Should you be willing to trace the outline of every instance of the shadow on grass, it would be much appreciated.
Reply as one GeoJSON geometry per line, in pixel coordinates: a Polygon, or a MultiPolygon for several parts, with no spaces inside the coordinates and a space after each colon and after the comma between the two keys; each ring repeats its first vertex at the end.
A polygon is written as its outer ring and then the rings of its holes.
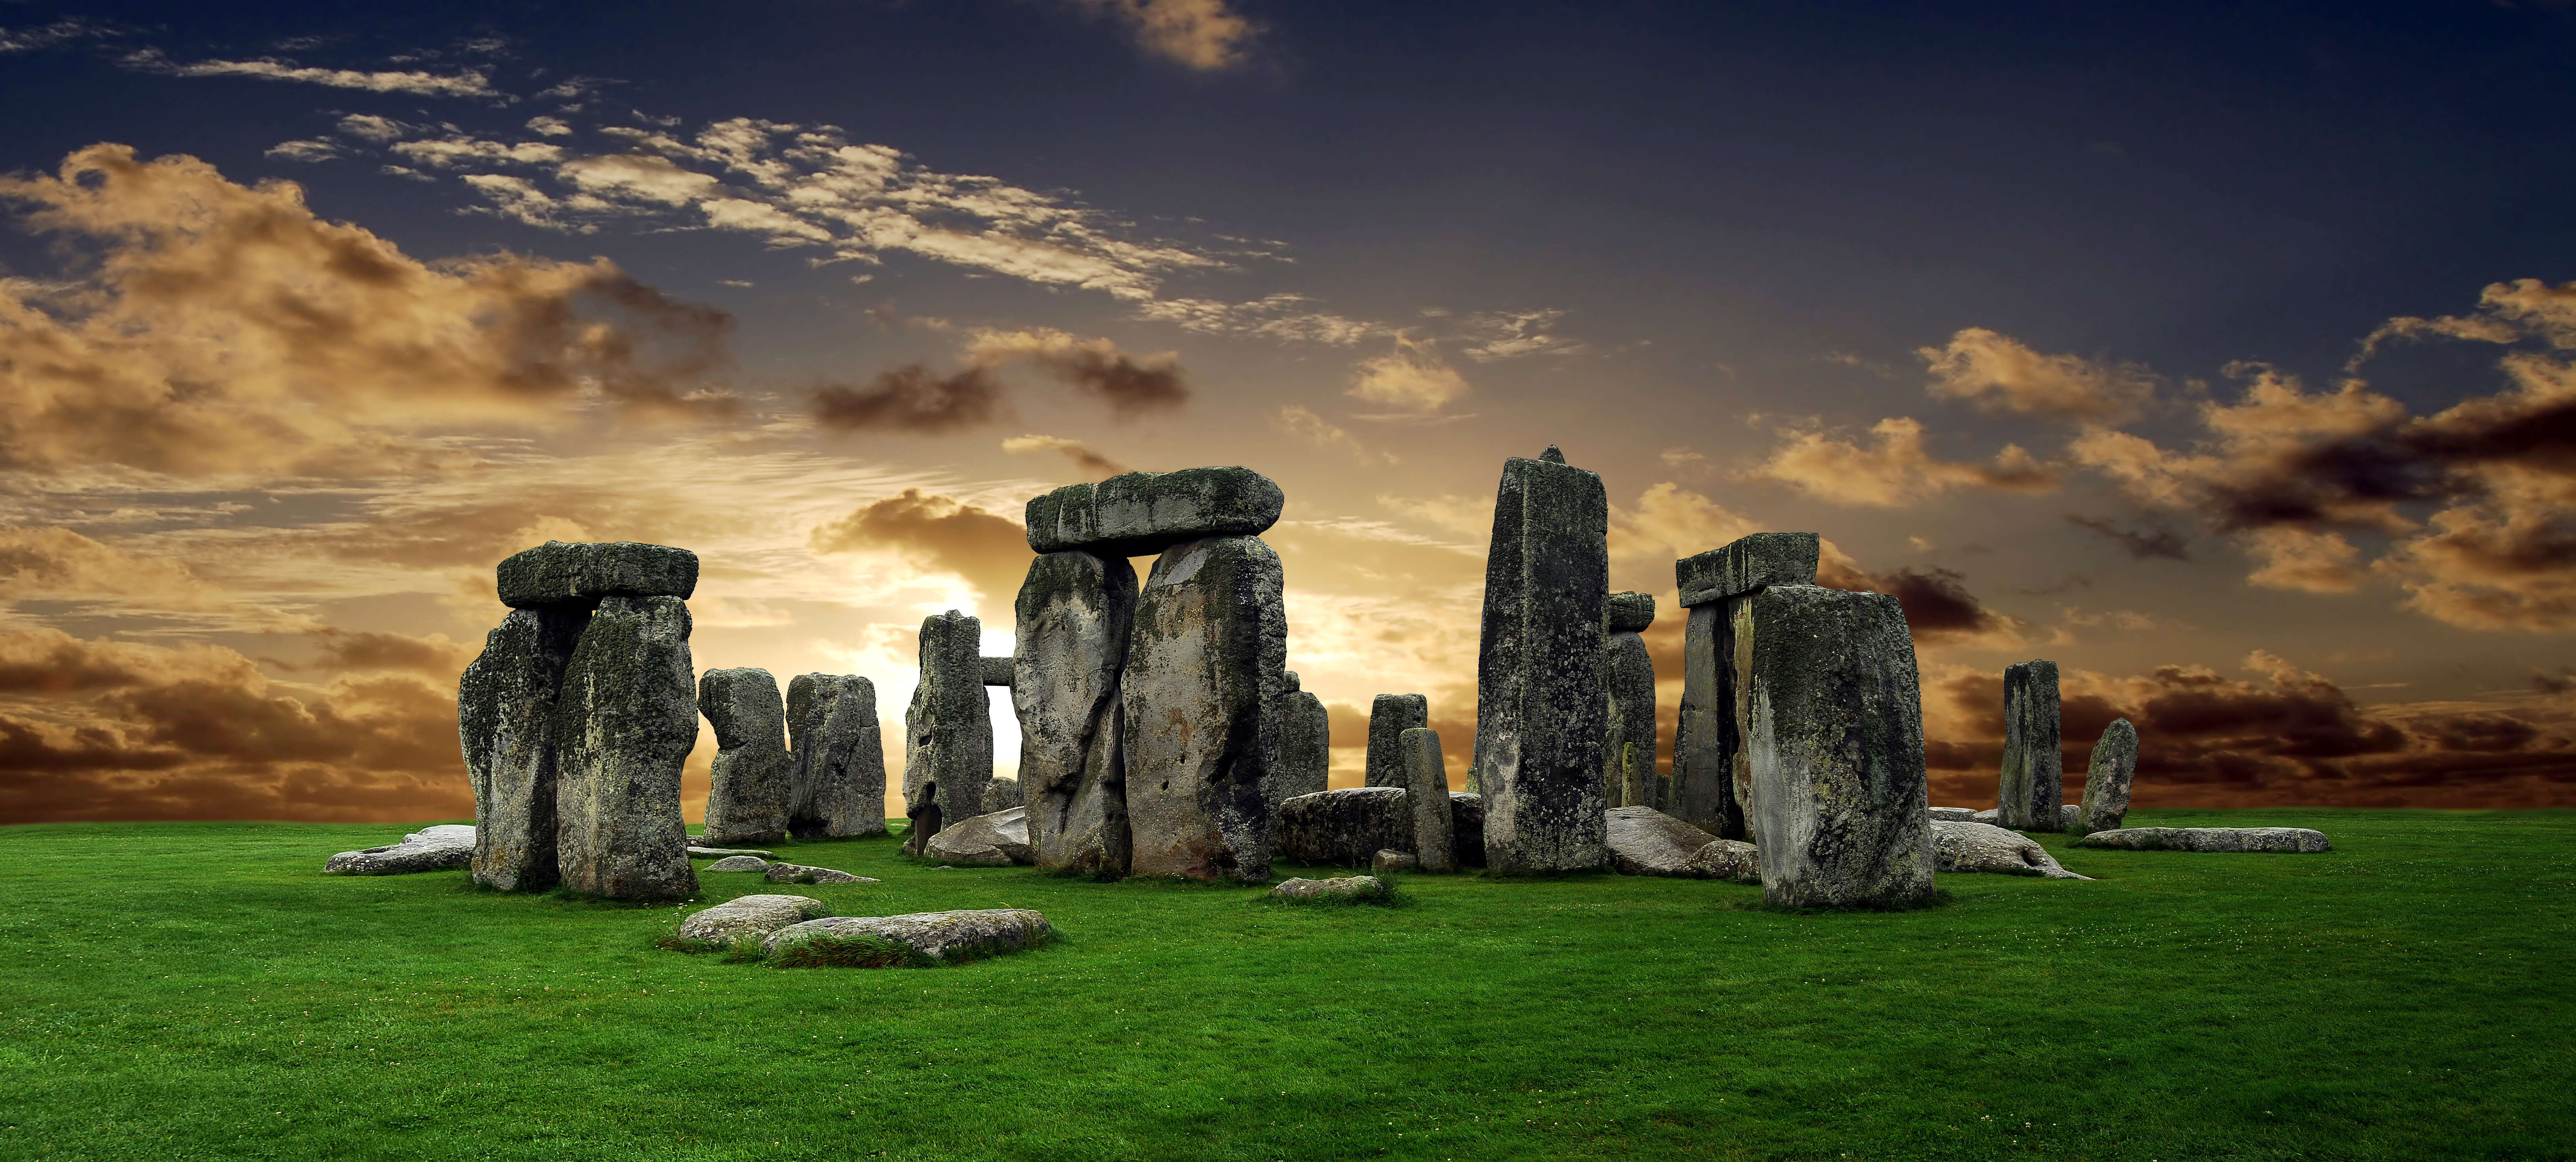
{"type": "Polygon", "coordinates": [[[1913,912],[1951,907],[1957,904],[1957,898],[1946,889],[1937,889],[1926,898],[1912,902],[1825,907],[1774,905],[1758,897],[1726,900],[1721,906],[1730,910],[1800,916],[1827,916],[1913,912]]]}

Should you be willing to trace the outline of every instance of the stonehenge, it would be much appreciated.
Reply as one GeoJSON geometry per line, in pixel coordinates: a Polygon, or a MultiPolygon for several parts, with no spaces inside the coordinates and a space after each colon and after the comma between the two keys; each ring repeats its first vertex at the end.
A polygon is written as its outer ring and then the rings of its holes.
{"type": "Polygon", "coordinates": [[[785,707],[776,679],[767,670],[752,668],[710,669],[699,678],[698,708],[716,732],[719,749],[711,762],[710,786],[700,843],[708,845],[761,844],[776,842],[786,836],[794,789],[793,757],[788,748],[785,707]]]}
{"type": "Polygon", "coordinates": [[[1427,698],[1419,694],[1379,694],[1373,700],[1369,722],[1363,785],[1371,787],[1402,787],[1407,785],[1400,739],[1404,731],[1428,726],[1427,698]]]}
{"type": "Polygon", "coordinates": [[[1605,800],[1610,807],[1635,806],[1658,808],[1664,805],[1656,769],[1660,740],[1656,712],[1655,679],[1652,662],[1640,633],[1651,625],[1655,614],[1654,597],[1643,592],[1612,593],[1607,602],[1603,665],[1608,688],[1607,724],[1602,749],[1605,800]]]}
{"type": "Polygon", "coordinates": [[[882,835],[887,831],[883,801],[887,782],[874,683],[863,676],[810,673],[791,679],[785,705],[791,742],[789,833],[801,840],[837,839],[882,835]]]}
{"type": "Polygon", "coordinates": [[[2075,830],[2080,834],[2120,829],[2127,810],[2138,757],[2138,738],[2134,726],[2125,718],[2114,720],[2097,740],[2089,756],[2083,796],[2075,830]]]}
{"type": "Polygon", "coordinates": [[[984,683],[980,619],[954,610],[924,619],[919,637],[920,678],[905,715],[906,755],[902,788],[910,828],[904,852],[918,855],[946,824],[981,815],[984,794],[993,772],[993,732],[984,683]]]}
{"type": "Polygon", "coordinates": [[[600,601],[566,666],[557,705],[556,856],[563,886],[574,893],[623,900],[686,899],[698,891],[680,805],[682,767],[697,737],[696,683],[688,642],[692,623],[685,601],[675,596],[609,596],[600,601]]]}
{"type": "Polygon", "coordinates": [[[1600,476],[1568,465],[1553,445],[1539,459],[1507,459],[1498,489],[1479,638],[1477,718],[1473,763],[1485,806],[1484,835],[1489,873],[1515,874],[1589,870],[1607,865],[1601,747],[1609,693],[1602,679],[1602,629],[1607,598],[1607,499],[1600,476]]]}
{"type": "Polygon", "coordinates": [[[1330,725],[1327,711],[1318,696],[1302,690],[1297,672],[1285,672],[1286,694],[1278,712],[1281,716],[1280,767],[1275,778],[1274,802],[1328,789],[1330,761],[1330,725]]]}
{"type": "Polygon", "coordinates": [[[1673,748],[1672,802],[1669,813],[1724,839],[1749,839],[1748,800],[1753,782],[1748,744],[1752,716],[1744,642],[1755,634],[1748,617],[1753,597],[1771,585],[1814,585],[1821,544],[1815,533],[1754,533],[1720,548],[1675,562],[1680,602],[1689,611],[1684,650],[1684,689],[1673,748]]]}
{"type": "Polygon", "coordinates": [[[556,782],[558,761],[554,721],[563,672],[591,615],[587,609],[514,609],[488,634],[486,648],[460,677],[458,703],[460,742],[476,804],[471,877],[477,884],[501,891],[544,891],[559,882],[556,846],[556,782]]]}
{"type": "Polygon", "coordinates": [[[1997,807],[2001,826],[2015,830],[2064,831],[2060,808],[2063,800],[2059,673],[2054,661],[2035,660],[2006,667],[2005,676],[2005,739],[2002,753],[1997,807]]]}
{"type": "Polygon", "coordinates": [[[1075,551],[1040,554],[1032,563],[1014,604],[1017,634],[1012,702],[1023,735],[1018,772],[1034,861],[1043,868],[1098,874],[1123,874],[1129,865],[1129,833],[1121,758],[1119,681],[1128,649],[1137,596],[1137,579],[1127,558],[1075,551]]]}
{"type": "Polygon", "coordinates": [[[1255,536],[1218,536],[1172,546],[1158,557],[1139,596],[1126,663],[1119,682],[1132,874],[1260,882],[1268,878],[1274,816],[1271,777],[1279,762],[1278,706],[1285,687],[1285,620],[1280,563],[1275,553],[1255,536]]]}

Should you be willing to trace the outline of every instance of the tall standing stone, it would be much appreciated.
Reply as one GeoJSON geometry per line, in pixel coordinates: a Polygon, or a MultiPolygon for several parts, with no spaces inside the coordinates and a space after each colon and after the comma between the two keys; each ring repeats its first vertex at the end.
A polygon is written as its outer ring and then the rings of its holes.
{"type": "Polygon", "coordinates": [[[1131,853],[1120,729],[1120,673],[1126,661],[1137,601],[1137,579],[1126,558],[1063,550],[1035,557],[1014,603],[1017,629],[1012,697],[1022,736],[1019,769],[1034,862],[1038,867],[1115,876],[1128,871],[1131,853]]]}
{"type": "Polygon", "coordinates": [[[1751,783],[1750,759],[1744,744],[1750,729],[1745,668],[1749,660],[1740,648],[1738,627],[1748,599],[1770,585],[1813,585],[1820,557],[1820,540],[1815,533],[1753,533],[1728,545],[1675,562],[1681,604],[1690,610],[1685,633],[1683,696],[1674,743],[1671,814],[1724,839],[1747,839],[1751,832],[1747,814],[1751,783]]]}
{"type": "Polygon", "coordinates": [[[873,682],[862,676],[810,673],[791,679],[785,704],[792,751],[789,832],[800,841],[878,836],[887,833],[884,800],[887,782],[882,734],[873,682]]]}
{"type": "Polygon", "coordinates": [[[2125,718],[2113,720],[2098,739],[2089,756],[2078,829],[2080,833],[2121,829],[2129,803],[2139,749],[2138,736],[2132,724],[2125,718]]]}
{"type": "Polygon", "coordinates": [[[696,739],[698,712],[689,644],[691,619],[685,603],[677,597],[606,597],[593,615],[567,665],[556,709],[560,763],[557,787],[558,855],[563,886],[577,893],[615,899],[679,899],[695,895],[698,882],[686,856],[687,838],[680,803],[682,767],[696,739]]]}
{"type": "Polygon", "coordinates": [[[1750,709],[1747,743],[1753,782],[1751,799],[1766,904],[1801,907],[1887,907],[1913,905],[1930,898],[1935,862],[1929,819],[1917,663],[1901,605],[1895,597],[1799,585],[1769,585],[1740,603],[1736,618],[1750,709]]]}
{"type": "Polygon", "coordinates": [[[1273,798],[1279,802],[1304,794],[1323,791],[1328,788],[1330,761],[1330,717],[1317,695],[1303,691],[1296,671],[1284,673],[1287,690],[1281,709],[1280,767],[1273,798]]]}
{"type": "Polygon", "coordinates": [[[1999,825],[2019,831],[2063,831],[2060,685],[2057,664],[2045,659],[2008,666],[2005,673],[2005,737],[1999,781],[1999,825]]]}
{"type": "Polygon", "coordinates": [[[486,649],[461,675],[458,698],[460,742],[477,804],[472,876],[476,883],[502,891],[542,891],[558,883],[556,800],[558,761],[555,714],[563,673],[590,618],[588,609],[516,609],[488,634],[486,649]]]}
{"type": "Polygon", "coordinates": [[[1443,873],[1456,870],[1452,840],[1453,826],[1450,796],[1439,735],[1429,728],[1411,728],[1402,733],[1399,744],[1405,764],[1407,800],[1413,826],[1414,851],[1418,856],[1421,871],[1443,873]]]}
{"type": "Polygon", "coordinates": [[[954,610],[925,619],[919,636],[919,682],[905,716],[907,742],[903,789],[911,830],[903,851],[920,855],[931,838],[947,825],[980,815],[983,796],[993,772],[993,736],[989,705],[984,691],[980,619],[954,610]]]}
{"type": "Polygon", "coordinates": [[[1275,552],[1255,537],[1215,537],[1174,546],[1157,557],[1141,593],[1120,689],[1134,873],[1256,882],[1268,879],[1273,828],[1272,773],[1279,765],[1279,706],[1285,685],[1286,632],[1280,563],[1275,552]]]}
{"type": "Polygon", "coordinates": [[[710,669],[699,680],[698,707],[716,732],[719,749],[711,761],[710,788],[701,843],[717,847],[770,844],[785,837],[795,791],[794,759],[788,748],[785,707],[776,678],[763,668],[710,669]]]}
{"type": "Polygon", "coordinates": [[[1607,595],[1606,494],[1598,474],[1568,466],[1552,445],[1540,459],[1507,459],[1498,491],[1481,623],[1474,765],[1486,805],[1484,829],[1488,871],[1505,874],[1593,869],[1608,863],[1601,749],[1608,695],[1602,676],[1604,608],[1607,595]]]}
{"type": "Polygon", "coordinates": [[[1607,805],[1661,808],[1656,767],[1660,741],[1656,712],[1656,688],[1652,660],[1640,634],[1654,620],[1655,604],[1651,594],[1623,592],[1609,596],[1603,666],[1608,689],[1607,725],[1603,745],[1603,778],[1607,805]]]}
{"type": "Polygon", "coordinates": [[[1373,700],[1369,722],[1363,785],[1373,787],[1403,787],[1407,784],[1400,742],[1403,731],[1428,726],[1427,698],[1420,694],[1379,694],[1373,700]]]}

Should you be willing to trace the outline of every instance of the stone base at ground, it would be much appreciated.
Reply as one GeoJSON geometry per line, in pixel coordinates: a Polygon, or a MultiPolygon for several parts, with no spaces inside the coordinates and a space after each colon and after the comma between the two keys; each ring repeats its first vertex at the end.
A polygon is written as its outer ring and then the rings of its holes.
{"type": "Polygon", "coordinates": [[[1934,819],[1931,826],[1937,870],[1941,872],[1988,872],[2070,879],[2091,879],[2064,869],[2040,844],[2017,832],[1987,823],[1934,819]]]}
{"type": "Polygon", "coordinates": [[[1044,941],[1052,931],[1046,918],[1038,912],[1021,908],[920,913],[881,917],[840,917],[810,920],[781,929],[767,938],[763,947],[773,957],[817,939],[857,940],[871,938],[905,947],[936,962],[957,955],[982,955],[1026,948],[1044,941]]]}
{"type": "Polygon", "coordinates": [[[1745,841],[1720,839],[1681,820],[1644,806],[1610,808],[1605,815],[1613,869],[1625,875],[1727,880],[1756,884],[1761,882],[1757,846],[1745,841]]]}
{"type": "Polygon", "coordinates": [[[2327,837],[2320,832],[2302,828],[2157,828],[2149,827],[2096,832],[2077,840],[2081,846],[2133,850],[2171,850],[2210,853],[2317,853],[2331,850],[2327,837]]]}
{"type": "Polygon", "coordinates": [[[755,894],[741,897],[692,914],[680,923],[678,934],[681,939],[725,943],[747,938],[765,937],[788,926],[822,916],[829,909],[820,901],[809,897],[777,894],[755,894]]]}
{"type": "Polygon", "coordinates": [[[1413,824],[1406,791],[1400,787],[1363,787],[1332,790],[1290,798],[1280,805],[1279,833],[1281,850],[1287,859],[1295,863],[1365,866],[1379,849],[1411,850],[1413,843],[1413,824]]]}
{"type": "Polygon", "coordinates": [[[945,828],[927,843],[923,854],[928,858],[951,864],[990,866],[1027,865],[1034,862],[1028,832],[1026,808],[1013,808],[960,821],[945,828]]]}
{"type": "Polygon", "coordinates": [[[1383,881],[1372,875],[1334,878],[1322,880],[1295,878],[1282,882],[1268,893],[1269,898],[1293,901],[1308,901],[1326,898],[1382,899],[1390,893],[1383,881]]]}
{"type": "Polygon", "coordinates": [[[1374,854],[1370,866],[1373,874],[1378,875],[1420,870],[1420,860],[1412,852],[1382,849],[1374,854]]]}
{"type": "Polygon", "coordinates": [[[400,844],[340,853],[327,860],[325,873],[339,875],[388,875],[450,870],[469,866],[474,856],[475,828],[465,825],[439,825],[406,835],[400,844]]]}
{"type": "Polygon", "coordinates": [[[766,872],[770,866],[769,861],[755,855],[734,855],[720,859],[704,868],[701,872],[766,872]]]}
{"type": "Polygon", "coordinates": [[[858,876],[839,870],[782,862],[769,864],[764,877],[774,883],[821,884],[879,883],[875,878],[858,876]]]}
{"type": "Polygon", "coordinates": [[[1762,882],[1758,850],[1755,844],[1740,840],[1716,839],[1691,855],[1685,875],[1691,878],[1721,879],[1743,884],[1758,885],[1762,882]]]}

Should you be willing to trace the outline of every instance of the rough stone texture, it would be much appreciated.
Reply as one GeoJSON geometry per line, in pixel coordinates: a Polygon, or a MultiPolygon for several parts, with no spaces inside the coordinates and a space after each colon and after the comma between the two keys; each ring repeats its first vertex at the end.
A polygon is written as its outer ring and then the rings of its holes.
{"type": "Polygon", "coordinates": [[[1916,659],[1901,605],[1891,596],[1798,585],[1771,585],[1740,602],[1735,621],[1748,689],[1753,820],[1766,902],[1786,906],[1905,906],[1927,899],[1933,890],[1933,860],[1916,659]]]}
{"type": "Polygon", "coordinates": [[[1052,933],[1044,914],[1028,909],[990,909],[907,914],[882,917],[839,917],[811,920],[779,930],[767,939],[764,949],[773,956],[820,936],[847,939],[871,937],[901,944],[935,961],[957,954],[980,955],[1026,948],[1042,942],[1052,933]]]}
{"type": "Polygon", "coordinates": [[[983,800],[983,814],[989,815],[1000,811],[1023,807],[1025,803],[1021,783],[1015,778],[997,778],[988,783],[983,800]]]}
{"type": "Polygon", "coordinates": [[[1934,821],[1951,821],[1964,822],[1977,821],[1977,812],[1967,808],[1943,807],[1931,807],[1927,809],[1927,816],[1934,821]]]}
{"type": "Polygon", "coordinates": [[[1998,806],[2002,826],[2017,830],[2063,831],[2060,808],[2063,800],[2059,676],[2056,664],[2045,659],[2008,666],[2005,672],[2005,737],[1999,782],[1998,806]]]}
{"type": "Polygon", "coordinates": [[[1407,787],[1400,739],[1404,731],[1428,726],[1427,697],[1420,694],[1379,694],[1373,699],[1364,767],[1364,787],[1407,787]]]}
{"type": "Polygon", "coordinates": [[[1727,880],[1743,884],[1758,885],[1761,881],[1759,854],[1756,845],[1740,840],[1716,839],[1693,853],[1688,862],[1686,874],[1694,878],[1727,880]]]}
{"type": "Polygon", "coordinates": [[[1296,672],[1285,673],[1288,689],[1280,708],[1280,767],[1274,784],[1273,799],[1278,802],[1301,795],[1324,791],[1329,785],[1330,751],[1329,715],[1318,696],[1301,690],[1296,672]]]}
{"type": "Polygon", "coordinates": [[[1935,819],[1931,826],[1938,872],[1987,872],[2071,879],[2090,879],[2065,869],[2040,844],[2019,833],[1986,823],[1935,819]]]}
{"type": "Polygon", "coordinates": [[[1309,901],[1326,897],[1349,897],[1367,899],[1382,898],[1389,894],[1386,884],[1374,875],[1324,879],[1292,878],[1274,887],[1268,894],[1270,898],[1293,901],[1309,901]]]}
{"type": "Polygon", "coordinates": [[[1997,809],[1991,808],[1973,812],[1969,819],[1975,822],[2000,825],[2001,812],[1997,809]]]}
{"type": "Polygon", "coordinates": [[[1120,673],[1126,659],[1136,608],[1138,582],[1128,560],[1079,552],[1057,552],[1035,557],[1015,601],[1016,635],[1013,702],[1022,737],[1019,767],[1034,861],[1041,867],[1114,875],[1128,870],[1131,854],[1120,730],[1120,673]]]}
{"type": "Polygon", "coordinates": [[[2097,740],[2090,753],[2078,821],[2071,829],[2083,833],[2120,829],[2130,801],[2139,745],[2135,728],[2126,718],[2114,720],[2097,740]]]}
{"type": "Polygon", "coordinates": [[[1624,806],[1607,809],[1605,830],[1613,868],[1621,874],[1636,876],[1691,876],[1690,861],[1694,854],[1718,839],[1699,828],[1646,806],[1624,806]]]}
{"type": "Polygon", "coordinates": [[[1484,801],[1482,794],[1471,791],[1452,791],[1450,795],[1453,841],[1453,863],[1460,868],[1480,868],[1484,866],[1485,850],[1483,835],[1484,801]]]}
{"type": "Polygon", "coordinates": [[[1661,742],[1656,714],[1656,686],[1652,660],[1638,632],[1611,632],[1603,642],[1603,667],[1608,694],[1606,724],[1602,745],[1602,777],[1605,801],[1610,806],[1661,807],[1656,763],[1661,742]]]}
{"type": "Polygon", "coordinates": [[[1266,544],[1252,537],[1222,537],[1173,546],[1157,558],[1140,596],[1119,690],[1133,873],[1258,883],[1268,878],[1274,826],[1273,773],[1279,765],[1278,716],[1273,713],[1284,690],[1286,634],[1280,560],[1266,544]]]}
{"type": "Polygon", "coordinates": [[[2209,853],[2317,853],[2331,850],[2326,835],[2306,828],[2131,828],[2094,832],[2077,840],[2081,846],[2138,850],[2170,850],[2209,853]]]}
{"type": "Polygon", "coordinates": [[[698,558],[688,550],[640,543],[575,543],[552,541],[506,558],[497,568],[498,593],[503,603],[516,608],[554,608],[591,609],[608,596],[686,598],[693,593],[699,570],[698,558]]]}
{"type": "Polygon", "coordinates": [[[980,659],[980,671],[982,684],[989,687],[1011,687],[1015,682],[1015,657],[984,657],[980,659]]]}
{"type": "Polygon", "coordinates": [[[1769,585],[1814,585],[1820,557],[1820,537],[1813,532],[1754,533],[1720,548],[1676,561],[1676,574],[1680,606],[1695,607],[1750,593],[1769,585]]]}
{"type": "Polygon", "coordinates": [[[1420,859],[1412,852],[1381,848],[1372,858],[1370,867],[1374,875],[1383,875],[1420,870],[1420,859]]]}
{"type": "Polygon", "coordinates": [[[573,892],[610,899],[686,899],[697,892],[680,800],[683,763],[697,738],[695,675],[689,648],[691,621],[685,602],[672,596],[610,597],[600,603],[567,665],[558,702],[557,848],[562,884],[573,892]]]}
{"type": "Polygon", "coordinates": [[[709,844],[752,844],[778,841],[785,837],[795,789],[794,759],[788,747],[784,704],[776,678],[763,668],[710,669],[699,680],[698,706],[716,732],[719,750],[711,760],[710,785],[701,840],[709,844]]]}
{"type": "Polygon", "coordinates": [[[339,853],[326,860],[326,875],[388,875],[447,870],[470,866],[476,853],[477,828],[463,825],[437,825],[406,835],[400,844],[339,853]]]}
{"type": "Polygon", "coordinates": [[[787,717],[792,743],[793,787],[788,831],[800,841],[884,835],[887,831],[884,803],[886,776],[882,734],[872,680],[859,676],[810,673],[791,679],[787,697],[787,717]]]}
{"type": "Polygon", "coordinates": [[[1119,558],[1157,554],[1176,546],[1204,539],[1258,536],[1278,521],[1285,496],[1273,481],[1242,467],[1206,467],[1165,473],[1133,472],[1099,482],[1066,486],[1030,500],[1026,510],[1027,542],[1040,555],[1076,549],[1119,558]]]}
{"type": "Polygon", "coordinates": [[[907,741],[903,793],[911,828],[903,851],[918,855],[947,822],[978,816],[993,769],[993,738],[989,702],[983,690],[979,619],[954,610],[924,619],[919,637],[919,682],[905,716],[907,741]]]}
{"type": "Polygon", "coordinates": [[[1683,694],[1674,735],[1670,797],[1663,806],[1669,813],[1721,837],[1741,838],[1747,834],[1740,784],[1750,778],[1740,743],[1741,731],[1730,609],[1723,603],[1689,608],[1685,629],[1683,694]]]}
{"type": "Polygon", "coordinates": [[[1016,807],[959,821],[942,830],[926,847],[926,856],[955,864],[990,866],[1025,865],[1033,862],[1025,808],[1016,807]]]}
{"type": "Polygon", "coordinates": [[[1486,798],[1484,834],[1489,872],[1512,874],[1592,869],[1607,864],[1601,746],[1608,711],[1601,638],[1607,592],[1606,497],[1599,475],[1547,459],[1511,458],[1505,464],[1498,491],[1480,629],[1475,784],[1486,798]]]}
{"type": "Polygon", "coordinates": [[[1623,591],[1609,595],[1605,602],[1605,631],[1610,633],[1641,632],[1651,626],[1656,613],[1655,599],[1651,594],[1629,591],[1623,591]]]}
{"type": "Polygon", "coordinates": [[[1421,870],[1438,874],[1456,871],[1450,796],[1440,738],[1436,732],[1425,727],[1404,730],[1399,741],[1407,777],[1407,810],[1411,822],[1412,852],[1416,853],[1421,870]]]}
{"type": "Polygon", "coordinates": [[[879,883],[875,878],[862,877],[839,870],[784,862],[770,863],[765,870],[765,879],[774,883],[823,884],[879,883]]]}
{"type": "Polygon", "coordinates": [[[1281,851],[1293,863],[1362,866],[1381,848],[1410,850],[1413,843],[1413,824],[1408,793],[1399,787],[1367,787],[1330,790],[1287,799],[1280,806],[1279,832],[1281,851]]]}
{"type": "Polygon", "coordinates": [[[677,932],[681,939],[726,943],[748,938],[764,938],[790,925],[819,917],[829,911],[822,901],[803,896],[776,894],[746,895],[689,915],[681,923],[677,932]]]}
{"type": "Polygon", "coordinates": [[[760,849],[715,848],[692,845],[685,850],[691,858],[722,858],[738,856],[752,856],[766,859],[775,855],[772,851],[760,849]]]}
{"type": "Polygon", "coordinates": [[[563,674],[590,614],[583,610],[514,610],[487,637],[486,649],[461,675],[458,696],[459,737],[476,804],[474,881],[501,891],[543,891],[558,883],[556,796],[558,769],[556,710],[563,674]]]}
{"type": "Polygon", "coordinates": [[[702,873],[709,872],[766,872],[770,866],[770,862],[762,857],[753,855],[733,855],[717,860],[702,869],[702,873]]]}

